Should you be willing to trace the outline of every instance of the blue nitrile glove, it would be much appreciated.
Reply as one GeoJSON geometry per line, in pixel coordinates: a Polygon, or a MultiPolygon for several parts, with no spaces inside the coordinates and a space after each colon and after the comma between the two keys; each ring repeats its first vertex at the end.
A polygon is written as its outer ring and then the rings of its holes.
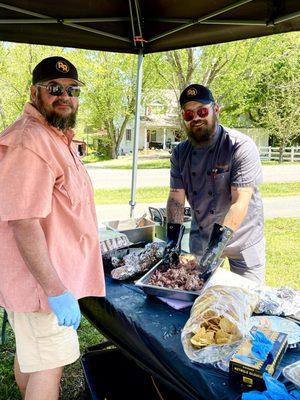
{"type": "Polygon", "coordinates": [[[300,400],[300,391],[296,389],[294,390],[293,390],[290,392],[289,393],[293,400],[300,400]]]}
{"type": "Polygon", "coordinates": [[[300,393],[297,398],[299,392],[295,390],[289,393],[283,383],[278,381],[269,374],[264,372],[263,377],[265,382],[267,390],[263,392],[253,391],[247,393],[243,393],[242,400],[298,400],[300,397],[300,393]]]}
{"type": "Polygon", "coordinates": [[[72,293],[69,291],[57,296],[48,296],[48,302],[52,310],[56,316],[58,320],[58,325],[63,326],[73,326],[76,331],[79,327],[81,316],[80,310],[78,302],[75,298],[72,293]]]}
{"type": "Polygon", "coordinates": [[[271,350],[273,347],[273,342],[268,338],[266,336],[262,331],[258,330],[254,333],[251,333],[252,343],[251,353],[257,358],[261,360],[265,360],[268,354],[271,350]]]}
{"type": "Polygon", "coordinates": [[[264,394],[265,392],[254,391],[250,391],[242,394],[242,400],[269,400],[271,399],[264,394]]]}

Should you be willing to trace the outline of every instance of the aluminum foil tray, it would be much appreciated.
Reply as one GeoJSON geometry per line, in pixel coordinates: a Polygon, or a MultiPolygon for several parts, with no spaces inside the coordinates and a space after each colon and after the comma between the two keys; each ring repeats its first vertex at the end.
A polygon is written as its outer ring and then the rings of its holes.
{"type": "MultiPolygon", "coordinates": [[[[156,270],[159,269],[162,263],[162,259],[150,270],[142,277],[134,283],[139,287],[147,294],[156,296],[160,297],[164,297],[174,299],[185,301],[194,301],[205,289],[213,274],[208,277],[203,286],[199,291],[189,291],[167,288],[152,285],[148,283],[151,277],[156,270]]],[[[220,266],[223,262],[223,260],[220,260],[220,266]]]]}

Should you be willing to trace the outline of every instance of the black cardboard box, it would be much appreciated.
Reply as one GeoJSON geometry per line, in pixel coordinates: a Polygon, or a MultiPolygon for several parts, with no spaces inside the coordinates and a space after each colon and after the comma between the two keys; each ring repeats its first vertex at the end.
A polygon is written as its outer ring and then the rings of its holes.
{"type": "MultiPolygon", "coordinates": [[[[263,373],[266,372],[273,375],[285,352],[287,347],[287,334],[270,330],[265,328],[259,328],[273,343],[273,347],[267,356],[265,360],[260,360],[253,356],[251,351],[252,345],[251,338],[247,337],[242,343],[230,361],[229,368],[229,375],[230,383],[243,388],[248,388],[252,389],[265,390],[265,386],[263,378],[263,373]],[[242,356],[243,360],[239,359],[236,355],[242,356]]],[[[252,333],[259,329],[257,327],[253,327],[250,332],[252,333]]]]}

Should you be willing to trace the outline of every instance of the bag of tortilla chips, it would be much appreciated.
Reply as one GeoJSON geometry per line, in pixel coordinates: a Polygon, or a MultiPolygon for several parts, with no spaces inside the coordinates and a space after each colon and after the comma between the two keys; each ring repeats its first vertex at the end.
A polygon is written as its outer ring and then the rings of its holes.
{"type": "Polygon", "coordinates": [[[183,329],[181,337],[184,350],[188,357],[192,360],[201,363],[209,363],[219,361],[227,357],[240,342],[247,332],[248,321],[258,301],[258,296],[245,289],[234,287],[218,285],[206,289],[195,301],[191,310],[190,316],[183,329]]]}

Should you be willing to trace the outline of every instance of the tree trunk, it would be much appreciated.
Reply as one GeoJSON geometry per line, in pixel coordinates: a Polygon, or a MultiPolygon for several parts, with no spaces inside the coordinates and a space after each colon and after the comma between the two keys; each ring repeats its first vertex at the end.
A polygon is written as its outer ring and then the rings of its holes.
{"type": "Polygon", "coordinates": [[[118,157],[118,151],[115,146],[111,146],[110,149],[110,153],[111,159],[117,159],[118,157]]]}
{"type": "Polygon", "coordinates": [[[283,158],[284,153],[285,149],[285,144],[280,144],[279,153],[279,163],[282,163],[284,161],[283,158]]]}

